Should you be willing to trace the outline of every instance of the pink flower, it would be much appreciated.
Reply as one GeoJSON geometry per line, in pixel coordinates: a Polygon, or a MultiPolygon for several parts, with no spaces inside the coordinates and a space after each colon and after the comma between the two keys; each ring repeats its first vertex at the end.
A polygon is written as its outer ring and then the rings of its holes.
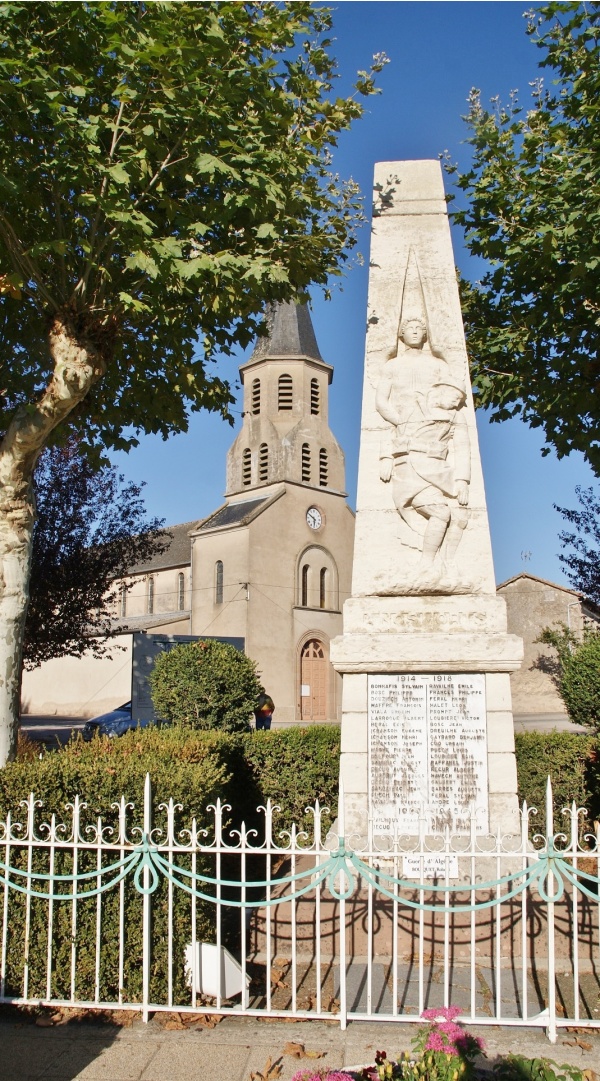
{"type": "Polygon", "coordinates": [[[461,1008],[456,1006],[450,1006],[450,1007],[428,1008],[421,1015],[422,1019],[433,1021],[438,1021],[442,1020],[452,1022],[462,1013],[461,1008]]]}
{"type": "Polygon", "coordinates": [[[434,1029],[429,1035],[425,1048],[426,1052],[428,1050],[442,1052],[448,1055],[456,1056],[458,1053],[455,1047],[447,1041],[439,1031],[434,1029]]]}
{"type": "Polygon", "coordinates": [[[292,1081],[349,1081],[349,1074],[337,1070],[324,1072],[320,1069],[317,1073],[313,1071],[309,1072],[301,1070],[292,1076],[292,1081]]]}

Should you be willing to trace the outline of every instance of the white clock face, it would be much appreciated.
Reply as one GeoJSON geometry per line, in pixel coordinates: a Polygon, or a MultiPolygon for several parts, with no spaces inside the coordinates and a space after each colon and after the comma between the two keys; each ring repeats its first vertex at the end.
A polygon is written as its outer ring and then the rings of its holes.
{"type": "Polygon", "coordinates": [[[321,512],[315,507],[310,507],[307,511],[306,516],[306,520],[309,527],[315,530],[319,529],[321,527],[323,520],[321,512]]]}

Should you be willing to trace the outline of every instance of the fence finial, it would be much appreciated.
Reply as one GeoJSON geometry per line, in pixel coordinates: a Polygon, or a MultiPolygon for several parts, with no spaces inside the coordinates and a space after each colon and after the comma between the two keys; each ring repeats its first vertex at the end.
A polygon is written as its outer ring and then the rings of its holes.
{"type": "Polygon", "coordinates": [[[345,797],[343,780],[340,770],[339,783],[338,817],[338,833],[340,838],[345,838],[345,797]]]}
{"type": "Polygon", "coordinates": [[[144,791],[144,832],[147,838],[149,838],[151,831],[151,820],[152,802],[151,781],[150,774],[148,771],[145,776],[144,791]]]}
{"type": "Polygon", "coordinates": [[[552,837],[554,833],[553,814],[553,796],[551,778],[548,774],[546,789],[546,828],[548,837],[552,837]]]}

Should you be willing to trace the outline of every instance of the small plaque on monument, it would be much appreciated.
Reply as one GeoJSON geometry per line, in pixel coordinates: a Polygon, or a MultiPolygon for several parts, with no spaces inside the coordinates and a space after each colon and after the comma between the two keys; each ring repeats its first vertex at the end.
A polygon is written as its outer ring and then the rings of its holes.
{"type": "Polygon", "coordinates": [[[453,834],[469,833],[471,813],[475,810],[477,831],[484,833],[488,830],[488,798],[486,732],[485,681],[481,674],[396,674],[369,676],[368,720],[369,724],[369,808],[374,836],[418,833],[420,818],[424,816],[427,832],[438,832],[449,826],[453,834]]]}

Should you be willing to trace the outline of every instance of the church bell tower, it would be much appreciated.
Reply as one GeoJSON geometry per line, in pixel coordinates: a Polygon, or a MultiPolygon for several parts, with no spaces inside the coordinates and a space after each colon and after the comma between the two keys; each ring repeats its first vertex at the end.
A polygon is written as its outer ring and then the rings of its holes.
{"type": "Polygon", "coordinates": [[[250,360],[240,368],[244,396],[242,429],[229,451],[227,463],[227,497],[276,483],[291,483],[343,493],[345,485],[344,455],[328,426],[328,393],[333,375],[333,368],[323,361],[316,341],[308,306],[291,303],[280,303],[267,311],[268,336],[259,338],[250,360]]]}
{"type": "Polygon", "coordinates": [[[329,662],[329,641],[341,632],[341,606],[349,592],[355,517],[346,502],[344,456],[328,424],[328,395],[334,369],[320,355],[307,305],[281,302],[266,311],[267,333],[259,338],[250,359],[239,368],[244,393],[242,426],[228,454],[225,503],[197,525],[192,534],[193,597],[192,608],[192,634],[243,637],[246,652],[256,663],[263,685],[275,702],[274,725],[335,721],[341,716],[340,680],[329,662]]]}

